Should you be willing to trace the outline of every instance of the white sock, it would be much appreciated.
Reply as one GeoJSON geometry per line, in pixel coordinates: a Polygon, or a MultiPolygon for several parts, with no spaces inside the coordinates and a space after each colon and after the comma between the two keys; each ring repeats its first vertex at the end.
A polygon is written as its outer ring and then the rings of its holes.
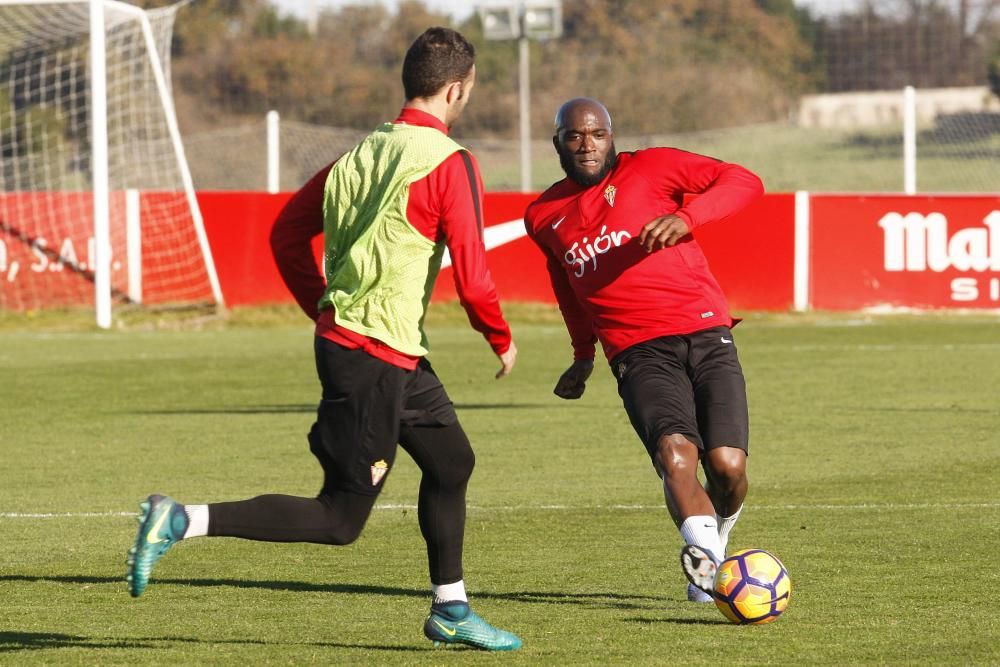
{"type": "Polygon", "coordinates": [[[700,515],[688,517],[680,527],[680,533],[685,542],[709,551],[718,561],[722,560],[723,549],[719,535],[718,524],[714,516],[700,515]]]}
{"type": "Polygon", "coordinates": [[[208,505],[203,504],[201,505],[185,505],[184,508],[189,521],[189,524],[182,539],[202,536],[206,536],[208,533],[209,514],[208,505]]]}
{"type": "Polygon", "coordinates": [[[432,584],[433,603],[441,603],[455,601],[460,601],[467,602],[468,600],[463,579],[457,582],[442,585],[432,584]]]}
{"type": "Polygon", "coordinates": [[[716,515],[718,526],[718,531],[721,544],[723,551],[723,557],[725,557],[725,553],[728,546],[729,536],[731,530],[736,523],[743,509],[742,503],[734,514],[728,517],[723,517],[716,515]]]}

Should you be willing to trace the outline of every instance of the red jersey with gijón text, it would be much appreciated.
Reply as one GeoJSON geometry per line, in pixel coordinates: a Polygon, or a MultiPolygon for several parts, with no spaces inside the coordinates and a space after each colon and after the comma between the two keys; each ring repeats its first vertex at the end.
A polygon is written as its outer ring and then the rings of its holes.
{"type": "MultiPolygon", "coordinates": [[[[457,293],[472,326],[484,336],[497,355],[508,351],[512,339],[510,329],[502,314],[493,280],[486,263],[486,253],[483,241],[483,183],[477,164],[471,154],[455,152],[425,177],[410,185],[406,216],[409,224],[431,241],[444,240],[451,258],[457,293]]],[[[411,370],[417,366],[417,358],[394,349],[380,341],[349,330],[336,324],[331,310],[319,311],[318,303],[325,290],[325,280],[313,257],[311,241],[324,231],[323,203],[326,179],[332,164],[323,168],[290,199],[277,218],[270,237],[272,252],[281,276],[299,305],[317,323],[316,334],[352,349],[359,348],[384,361],[411,370]]],[[[447,134],[449,129],[436,117],[415,108],[404,108],[394,122],[431,127],[447,134]]]]}
{"type": "Polygon", "coordinates": [[[615,166],[597,186],[585,187],[568,178],[554,184],[529,206],[524,217],[528,234],[545,254],[553,289],[571,337],[575,360],[592,359],[597,336],[609,361],[630,346],[659,336],[686,334],[720,325],[733,326],[727,302],[696,240],[690,234],[675,245],[648,254],[639,241],[642,228],[656,217],[673,214],[683,219],[691,230],[735,214],[764,193],[759,177],[741,166],[673,148],[655,148],[619,154],[615,166]],[[685,195],[698,194],[686,202],[685,195]]]}

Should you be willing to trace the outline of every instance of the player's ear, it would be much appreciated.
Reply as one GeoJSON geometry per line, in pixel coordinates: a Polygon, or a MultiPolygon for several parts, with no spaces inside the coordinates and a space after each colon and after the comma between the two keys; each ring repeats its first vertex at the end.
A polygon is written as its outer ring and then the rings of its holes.
{"type": "Polygon", "coordinates": [[[560,150],[559,136],[557,132],[556,134],[553,135],[552,140],[553,145],[558,154],[560,150]]]}
{"type": "Polygon", "coordinates": [[[461,99],[463,94],[463,83],[460,81],[456,81],[447,85],[446,92],[446,101],[451,104],[461,99]]]}

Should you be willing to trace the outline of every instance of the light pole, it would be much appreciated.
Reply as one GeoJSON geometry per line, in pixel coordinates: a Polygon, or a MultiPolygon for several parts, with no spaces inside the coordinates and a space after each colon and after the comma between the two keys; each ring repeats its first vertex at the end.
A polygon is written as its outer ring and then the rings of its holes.
{"type": "Polygon", "coordinates": [[[562,13],[561,0],[490,0],[478,6],[478,12],[483,25],[485,38],[489,40],[518,40],[519,63],[518,76],[519,88],[520,143],[521,165],[521,192],[528,192],[532,190],[531,167],[530,105],[530,58],[529,39],[545,40],[559,37],[562,33],[562,13]]]}
{"type": "Polygon", "coordinates": [[[317,0],[307,0],[306,24],[308,33],[311,37],[316,38],[318,31],[318,22],[319,12],[317,0]]]}

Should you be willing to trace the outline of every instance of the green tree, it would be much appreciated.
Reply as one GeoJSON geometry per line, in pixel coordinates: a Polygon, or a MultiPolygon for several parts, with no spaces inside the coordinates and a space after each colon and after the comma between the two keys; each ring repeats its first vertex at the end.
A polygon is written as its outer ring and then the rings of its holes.
{"type": "Polygon", "coordinates": [[[810,88],[808,69],[812,51],[790,16],[771,14],[752,3],[704,3],[691,0],[625,0],[613,3],[600,0],[582,0],[564,5],[566,28],[563,38],[542,46],[543,63],[532,83],[548,121],[561,100],[580,94],[600,98],[616,116],[619,132],[648,133],[724,127],[783,118],[802,92],[810,88]]]}
{"type": "MultiPolygon", "coordinates": [[[[615,114],[620,130],[645,133],[732,126],[784,117],[802,92],[816,88],[817,77],[808,14],[797,10],[791,0],[758,0],[746,3],[705,3],[692,0],[576,0],[564,3],[565,30],[562,38],[545,43],[531,42],[533,132],[548,131],[556,107],[567,98],[584,94],[602,99],[615,114]]],[[[320,14],[315,37],[307,34],[303,20],[278,15],[264,0],[202,0],[184,7],[178,15],[174,53],[175,96],[186,131],[206,129],[277,108],[286,119],[367,129],[393,115],[402,102],[398,72],[405,49],[420,32],[432,25],[448,25],[448,17],[431,11],[419,0],[405,0],[394,13],[379,4],[347,6],[320,14]]],[[[458,26],[477,47],[477,89],[459,130],[464,136],[489,135],[512,136],[518,124],[517,43],[484,40],[477,16],[458,26]]]]}
{"type": "Polygon", "coordinates": [[[67,143],[65,119],[57,107],[17,102],[7,88],[0,88],[0,166],[0,184],[7,190],[42,188],[54,185],[45,177],[49,172],[60,173],[59,169],[53,170],[51,162],[54,156],[65,156],[67,143]]]}

